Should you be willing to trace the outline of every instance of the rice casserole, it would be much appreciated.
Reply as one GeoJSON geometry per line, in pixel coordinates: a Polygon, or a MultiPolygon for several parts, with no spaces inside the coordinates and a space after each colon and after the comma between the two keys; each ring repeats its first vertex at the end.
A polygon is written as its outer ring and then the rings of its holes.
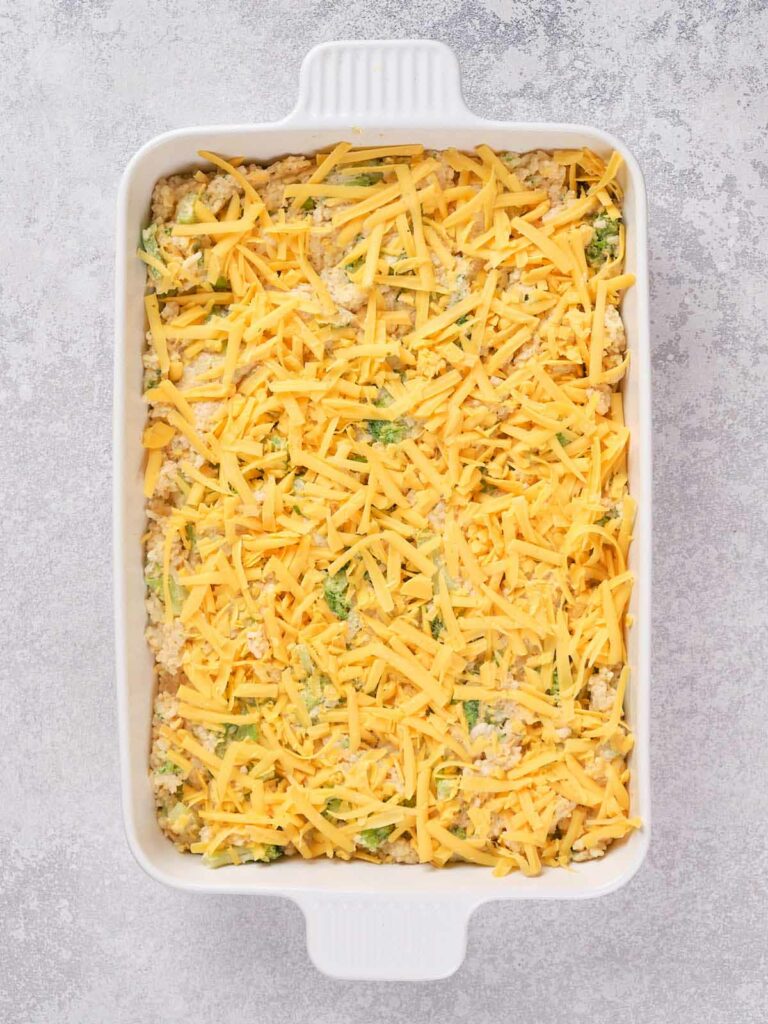
{"type": "Polygon", "coordinates": [[[619,302],[634,278],[625,273],[618,153],[605,160],[587,148],[549,152],[430,151],[417,144],[356,150],[346,141],[313,156],[289,156],[265,167],[204,152],[204,168],[158,181],[139,253],[147,268],[147,347],[144,355],[147,632],[157,677],[150,768],[160,826],[176,845],[214,867],[288,855],[443,865],[459,860],[527,874],[599,856],[641,823],[630,815],[627,759],[634,741],[622,713],[629,672],[624,641],[632,579],[626,565],[636,504],[628,492],[621,384],[628,362],[619,302]]]}

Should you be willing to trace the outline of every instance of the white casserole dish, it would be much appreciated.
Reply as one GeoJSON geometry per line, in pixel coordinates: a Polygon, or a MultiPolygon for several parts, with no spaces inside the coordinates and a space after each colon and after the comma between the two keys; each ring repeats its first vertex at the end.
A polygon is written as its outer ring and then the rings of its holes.
{"type": "Polygon", "coordinates": [[[114,440],[114,554],[118,699],[124,821],[129,842],[137,861],[151,876],[171,886],[200,893],[284,895],[298,903],[306,917],[309,956],[321,971],[336,977],[368,979],[435,979],[454,973],[464,957],[468,919],[475,907],[492,899],[573,899],[608,894],[630,880],[642,863],[649,843],[649,714],[651,523],[650,371],[645,189],[638,163],[619,140],[600,131],[577,125],[488,121],[471,114],[462,100],[457,60],[451,50],[435,41],[332,42],[313,48],[302,64],[298,104],[290,115],[278,123],[190,128],[167,133],[146,144],[129,162],[120,184],[117,227],[114,440]],[[429,867],[287,859],[267,867],[255,864],[209,870],[198,857],[180,854],[157,827],[147,767],[153,696],[152,660],[144,639],[145,622],[142,535],[145,524],[142,491],[144,453],[140,441],[146,410],[142,397],[145,268],[135,256],[141,227],[147,224],[150,194],[156,179],[199,163],[197,150],[206,149],[267,161],[287,153],[310,153],[344,138],[359,146],[419,142],[431,148],[470,148],[478,144],[514,151],[588,146],[604,155],[614,148],[623,153],[624,214],[628,237],[627,270],[638,278],[622,306],[632,360],[625,384],[625,417],[632,434],[629,463],[631,490],[639,505],[630,565],[637,577],[630,611],[636,621],[629,633],[630,684],[627,717],[637,741],[631,760],[632,813],[643,818],[644,828],[612,847],[603,860],[574,864],[571,870],[547,870],[535,879],[516,874],[497,880],[488,870],[466,864],[439,871],[429,867]]]}

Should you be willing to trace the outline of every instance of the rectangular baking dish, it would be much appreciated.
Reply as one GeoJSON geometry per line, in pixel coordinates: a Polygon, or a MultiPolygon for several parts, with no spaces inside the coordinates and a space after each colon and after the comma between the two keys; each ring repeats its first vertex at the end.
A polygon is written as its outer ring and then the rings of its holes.
{"type": "Polygon", "coordinates": [[[375,979],[431,979],[449,976],[463,961],[469,915],[480,903],[505,899],[575,899],[608,894],[629,881],[643,862],[649,840],[649,699],[651,551],[651,438],[646,203],[643,179],[636,161],[619,140],[599,130],[578,125],[492,121],[477,117],[463,104],[457,60],[451,50],[435,41],[409,40],[326,43],[313,49],[303,61],[297,106],[278,123],[190,128],[167,133],[146,144],[128,163],[118,192],[114,433],[114,552],[117,676],[123,809],[128,841],[137,860],[151,876],[169,885],[196,893],[281,895],[294,900],[306,915],[309,956],[320,970],[335,977],[375,979]],[[632,436],[629,461],[630,487],[639,507],[630,565],[637,578],[630,610],[635,622],[629,633],[630,683],[627,716],[637,741],[631,760],[632,814],[641,816],[645,827],[611,848],[603,860],[574,864],[571,870],[547,870],[535,879],[516,874],[496,880],[488,870],[464,864],[440,871],[429,867],[289,859],[268,866],[253,864],[208,870],[198,857],[180,854],[158,829],[147,767],[153,692],[152,660],[143,637],[145,624],[142,536],[145,524],[142,489],[144,455],[140,441],[146,408],[141,396],[145,270],[135,255],[141,227],[148,222],[149,198],[157,178],[198,165],[197,150],[205,149],[267,161],[288,153],[311,153],[345,138],[358,146],[419,142],[430,148],[470,148],[483,142],[495,149],[519,151],[587,146],[604,155],[614,148],[622,153],[628,271],[637,276],[622,305],[632,362],[625,383],[625,415],[632,436]]]}

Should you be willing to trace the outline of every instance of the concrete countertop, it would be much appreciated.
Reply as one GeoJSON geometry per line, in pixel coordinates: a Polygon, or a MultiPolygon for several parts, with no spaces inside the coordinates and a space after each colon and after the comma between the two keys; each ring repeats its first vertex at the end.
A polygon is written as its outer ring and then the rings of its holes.
{"type": "Polygon", "coordinates": [[[3,121],[0,391],[2,418],[4,541],[1,562],[4,624],[0,748],[3,757],[0,1021],[39,1024],[390,1022],[584,1022],[748,1024],[768,1020],[765,821],[768,817],[766,512],[768,174],[765,2],[530,0],[297,2],[128,0],[41,0],[1,8],[3,121]],[[472,919],[466,964],[451,980],[422,984],[340,983],[319,975],[307,960],[301,912],[282,899],[202,898],[166,889],[144,876],[129,854],[120,821],[111,621],[110,466],[114,200],[117,182],[128,157],[148,138],[176,126],[275,119],[292,107],[300,59],[311,44],[329,38],[435,37],[456,48],[468,102],[476,111],[502,119],[587,121],[620,135],[640,159],[649,189],[656,464],[653,719],[654,836],[648,861],[629,887],[597,902],[485,905],[472,919]]]}

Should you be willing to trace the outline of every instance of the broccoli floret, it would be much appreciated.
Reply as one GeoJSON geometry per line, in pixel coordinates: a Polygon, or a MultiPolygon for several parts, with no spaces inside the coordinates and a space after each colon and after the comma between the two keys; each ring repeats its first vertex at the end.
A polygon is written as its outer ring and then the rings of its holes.
{"type": "Polygon", "coordinates": [[[335,816],[340,808],[342,802],[340,798],[329,798],[326,802],[323,812],[324,817],[335,816]]]}
{"type": "MultiPolygon", "coordinates": [[[[169,591],[172,611],[176,616],[180,613],[187,596],[188,592],[183,586],[181,586],[172,575],[169,579],[169,591]]],[[[157,596],[160,601],[164,603],[165,595],[163,580],[163,574],[159,573],[158,575],[145,577],[145,581],[148,588],[157,596]]]]}
{"type": "Polygon", "coordinates": [[[463,839],[467,839],[467,833],[465,828],[458,825],[450,826],[448,831],[458,838],[463,839]]]}
{"type": "Polygon", "coordinates": [[[197,217],[194,211],[194,204],[200,197],[200,193],[190,192],[183,196],[178,203],[175,216],[176,222],[182,224],[193,224],[197,222],[197,217]]]}
{"type": "Polygon", "coordinates": [[[555,667],[553,671],[552,682],[551,687],[547,690],[547,694],[554,697],[559,701],[560,695],[560,687],[559,676],[557,667],[555,667]]]}
{"type": "Polygon", "coordinates": [[[350,603],[348,595],[349,582],[344,568],[332,576],[326,576],[323,582],[323,591],[326,602],[331,611],[340,619],[345,620],[349,617],[350,603]]]}
{"type": "Polygon", "coordinates": [[[195,821],[195,812],[187,805],[180,801],[177,801],[170,810],[167,816],[168,824],[173,832],[179,835],[195,821]]]}
{"type": "Polygon", "coordinates": [[[235,741],[241,741],[249,739],[254,741],[258,741],[259,737],[258,727],[254,724],[244,725],[237,725],[233,723],[229,723],[224,726],[223,736],[216,745],[216,752],[218,756],[223,756],[229,743],[235,741]]]}
{"type": "Polygon", "coordinates": [[[294,649],[305,671],[308,675],[312,675],[315,669],[314,663],[310,654],[309,650],[305,644],[297,644],[294,649]]]}
{"type": "Polygon", "coordinates": [[[345,179],[344,184],[358,186],[371,186],[382,180],[382,174],[374,173],[361,173],[361,174],[354,176],[345,179]]]}
{"type": "Polygon", "coordinates": [[[202,862],[208,869],[216,869],[224,866],[228,866],[234,863],[231,857],[228,849],[222,852],[220,851],[212,855],[203,854],[202,858],[202,862]]]}
{"type": "Polygon", "coordinates": [[[619,518],[619,510],[615,507],[613,507],[604,515],[596,521],[596,525],[601,526],[601,527],[607,525],[608,522],[613,519],[619,518]]]}
{"type": "Polygon", "coordinates": [[[368,431],[374,441],[387,445],[401,442],[404,438],[407,432],[407,426],[404,421],[400,420],[391,421],[373,420],[366,421],[368,431]]]}
{"type": "Polygon", "coordinates": [[[359,842],[372,852],[377,850],[394,829],[394,825],[390,825],[377,828],[366,829],[362,831],[359,836],[359,842]]]}
{"type": "Polygon", "coordinates": [[[278,859],[284,855],[284,848],[271,844],[266,844],[260,848],[225,848],[212,855],[203,855],[203,864],[209,868],[217,868],[234,864],[241,864],[251,862],[269,863],[278,859]]]}
{"type": "Polygon", "coordinates": [[[454,778],[447,778],[443,779],[438,779],[436,783],[436,796],[439,801],[452,799],[455,794],[457,787],[457,780],[454,778]]]}
{"type": "Polygon", "coordinates": [[[430,623],[430,630],[433,638],[437,640],[445,628],[444,622],[441,616],[437,615],[430,623]]]}
{"type": "Polygon", "coordinates": [[[564,447],[570,443],[572,439],[568,437],[562,432],[558,432],[556,435],[556,438],[560,445],[564,447]]]}
{"type": "Polygon", "coordinates": [[[175,774],[178,770],[177,766],[173,762],[166,760],[163,764],[157,771],[160,774],[175,774]]]}
{"type": "Polygon", "coordinates": [[[374,406],[381,408],[387,407],[393,403],[394,399],[390,392],[385,388],[381,388],[373,402],[374,406]]]}
{"type": "Polygon", "coordinates": [[[308,212],[309,212],[315,209],[316,205],[316,200],[310,196],[302,205],[300,208],[308,212]]]}
{"type": "Polygon", "coordinates": [[[254,724],[242,725],[236,725],[231,723],[225,726],[225,731],[230,739],[240,741],[248,739],[258,741],[259,737],[258,727],[254,724]]]}
{"type": "Polygon", "coordinates": [[[301,690],[301,696],[302,700],[305,705],[307,712],[311,714],[312,711],[322,703],[321,697],[308,685],[301,690]]]}
{"type": "Polygon", "coordinates": [[[147,377],[145,385],[145,391],[148,391],[158,387],[162,380],[162,374],[158,369],[147,377]]]}
{"type": "MultiPolygon", "coordinates": [[[[142,247],[146,253],[165,265],[166,261],[157,239],[157,224],[154,223],[141,231],[141,241],[142,247]]],[[[164,275],[153,266],[149,266],[149,271],[152,278],[157,281],[162,280],[164,275]]]]}
{"type": "Polygon", "coordinates": [[[619,237],[619,220],[611,218],[603,214],[596,217],[593,223],[593,235],[586,249],[586,258],[591,266],[600,266],[610,259],[614,259],[618,253],[619,237]]]}
{"type": "Polygon", "coordinates": [[[478,722],[479,714],[479,700],[471,700],[463,702],[464,713],[468,729],[470,732],[478,722]]]}
{"type": "Polygon", "coordinates": [[[219,276],[212,286],[214,291],[229,291],[231,287],[228,278],[222,275],[223,276],[219,276]]]}

